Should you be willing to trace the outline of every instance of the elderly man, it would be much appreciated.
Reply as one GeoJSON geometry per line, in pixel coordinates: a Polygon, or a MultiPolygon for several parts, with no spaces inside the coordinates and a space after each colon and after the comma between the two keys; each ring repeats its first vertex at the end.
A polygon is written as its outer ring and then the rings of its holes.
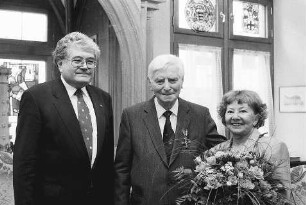
{"type": "Polygon", "coordinates": [[[53,53],[54,61],[62,75],[59,79],[34,86],[25,92],[21,99],[14,153],[14,168],[13,175],[15,199],[15,205],[90,205],[103,204],[105,200],[111,205],[113,200],[113,145],[113,115],[110,95],[100,89],[90,85],[100,53],[98,46],[87,36],[78,32],[69,33],[59,41],[53,53]]]}
{"type": "Polygon", "coordinates": [[[125,109],[122,114],[119,137],[115,160],[115,204],[118,205],[169,205],[175,204],[175,200],[183,190],[176,186],[173,175],[173,171],[179,167],[194,168],[194,157],[201,152],[208,149],[224,140],[223,136],[218,135],[215,123],[211,117],[208,109],[204,107],[184,100],[179,97],[184,78],[184,70],[182,61],[177,57],[173,55],[161,55],[152,60],[148,68],[148,78],[151,90],[154,92],[154,96],[147,102],[143,102],[125,109]]]}

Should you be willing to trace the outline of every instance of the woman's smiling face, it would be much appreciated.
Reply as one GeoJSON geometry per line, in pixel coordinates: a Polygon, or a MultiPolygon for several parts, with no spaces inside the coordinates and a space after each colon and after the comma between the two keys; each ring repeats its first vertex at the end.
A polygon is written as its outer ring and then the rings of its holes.
{"type": "Polygon", "coordinates": [[[246,103],[239,103],[235,101],[228,105],[225,114],[225,124],[228,129],[229,129],[233,136],[234,137],[248,137],[257,123],[258,122],[258,118],[251,107],[246,103]]]}

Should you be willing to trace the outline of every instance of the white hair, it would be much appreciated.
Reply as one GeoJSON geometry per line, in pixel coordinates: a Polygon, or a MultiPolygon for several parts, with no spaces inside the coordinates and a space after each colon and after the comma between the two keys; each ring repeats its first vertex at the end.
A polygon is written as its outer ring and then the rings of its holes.
{"type": "Polygon", "coordinates": [[[154,72],[158,71],[156,70],[166,69],[171,66],[175,66],[178,70],[178,73],[181,79],[185,78],[184,77],[184,66],[182,60],[178,57],[174,55],[170,54],[164,54],[156,57],[152,60],[148,67],[148,78],[151,82],[154,72]]]}

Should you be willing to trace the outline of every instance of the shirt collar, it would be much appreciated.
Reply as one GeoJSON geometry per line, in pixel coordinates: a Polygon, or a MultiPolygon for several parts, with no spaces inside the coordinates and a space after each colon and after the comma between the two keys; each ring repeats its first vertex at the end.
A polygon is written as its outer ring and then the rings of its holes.
{"type": "MultiPolygon", "coordinates": [[[[72,98],[70,97],[74,96],[75,93],[77,89],[66,82],[62,75],[61,74],[61,79],[63,83],[65,88],[66,88],[69,98],[72,98]]],[[[81,90],[82,90],[84,95],[88,97],[88,93],[86,89],[86,86],[82,87],[81,90]]]]}
{"type": "MultiPolygon", "coordinates": [[[[156,96],[154,99],[154,103],[156,108],[157,114],[158,119],[160,119],[165,111],[167,110],[163,108],[158,102],[156,96]]],[[[169,110],[173,113],[171,114],[174,114],[176,117],[178,113],[178,99],[177,99],[174,104],[172,108],[169,110]]]]}

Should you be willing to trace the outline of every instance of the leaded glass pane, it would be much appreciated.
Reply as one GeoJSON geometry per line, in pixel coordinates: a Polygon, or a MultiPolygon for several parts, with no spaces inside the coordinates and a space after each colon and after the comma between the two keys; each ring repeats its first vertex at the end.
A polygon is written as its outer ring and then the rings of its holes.
{"type": "Polygon", "coordinates": [[[247,2],[243,1],[235,0],[233,2],[233,34],[236,35],[255,37],[267,38],[268,36],[268,29],[267,10],[265,6],[261,4],[247,2]]]}
{"type": "Polygon", "coordinates": [[[47,42],[47,14],[37,13],[24,12],[18,11],[4,10],[0,9],[0,38],[8,39],[25,40],[34,41],[47,42]]]}
{"type": "Polygon", "coordinates": [[[183,88],[180,95],[182,98],[198,104],[203,105],[209,108],[211,114],[217,125],[219,133],[223,133],[224,129],[221,122],[217,116],[217,106],[221,99],[223,91],[222,86],[221,59],[221,48],[217,47],[202,46],[189,44],[179,44],[179,57],[184,61],[185,72],[183,88]]]}
{"type": "Polygon", "coordinates": [[[32,61],[26,60],[4,59],[0,59],[0,65],[3,65],[11,70],[11,74],[8,76],[9,92],[9,112],[8,110],[9,116],[9,123],[10,125],[9,132],[13,142],[15,139],[15,131],[17,123],[17,117],[19,109],[19,105],[23,92],[34,85],[41,83],[46,81],[46,66],[44,61],[32,61]]]}
{"type": "Polygon", "coordinates": [[[178,22],[179,28],[195,30],[197,32],[218,32],[218,9],[217,0],[178,0],[179,8],[178,10],[179,14],[179,24],[178,22]]]}
{"type": "Polygon", "coordinates": [[[261,133],[268,132],[273,133],[274,124],[273,115],[273,106],[272,89],[270,71],[270,53],[268,52],[255,51],[235,49],[233,56],[233,89],[245,89],[252,90],[258,93],[261,98],[263,102],[267,104],[269,115],[269,119],[267,119],[264,127],[260,128],[261,133]]]}

